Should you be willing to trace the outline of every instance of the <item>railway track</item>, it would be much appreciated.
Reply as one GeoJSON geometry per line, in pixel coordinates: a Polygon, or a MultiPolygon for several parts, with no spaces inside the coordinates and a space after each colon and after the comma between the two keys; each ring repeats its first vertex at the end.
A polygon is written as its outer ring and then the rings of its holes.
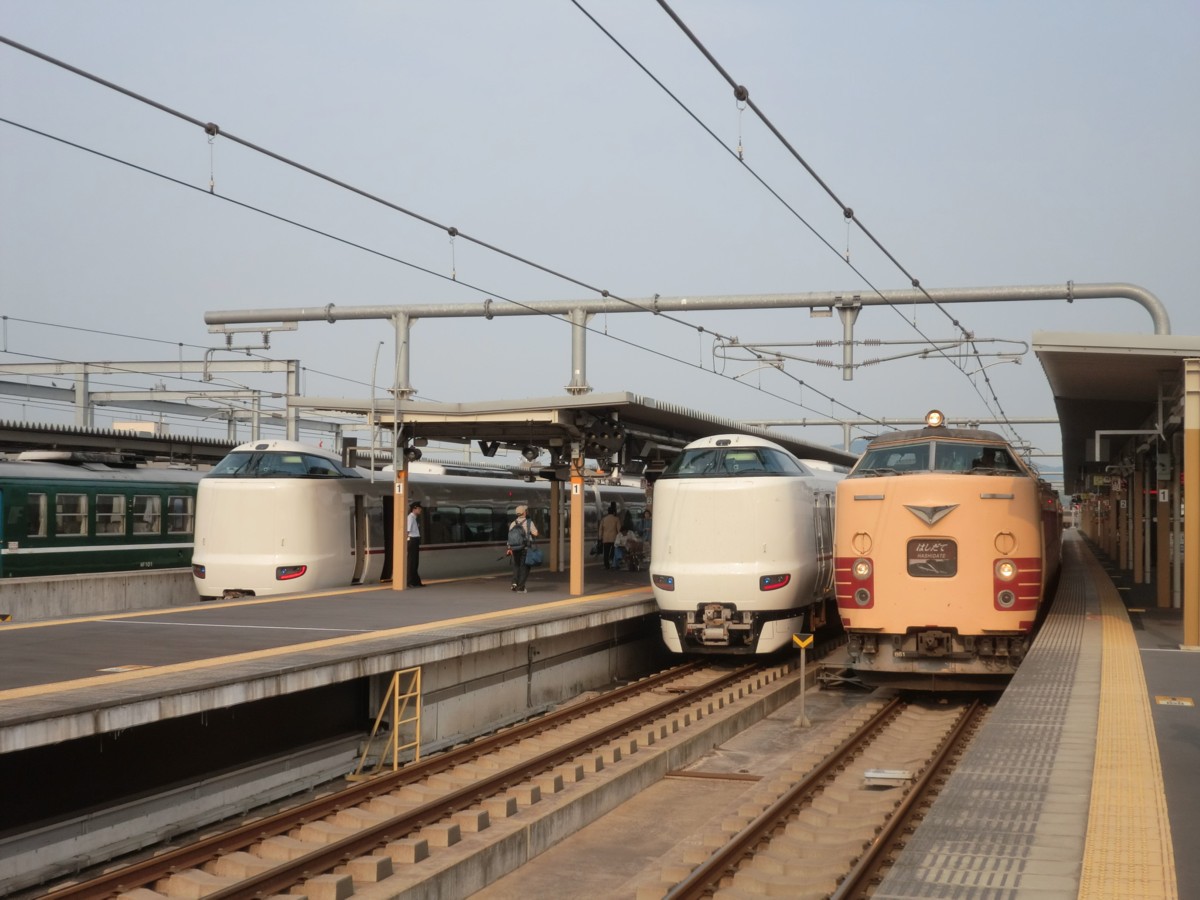
{"type": "Polygon", "coordinates": [[[241,898],[300,892],[313,896],[398,896],[451,867],[464,893],[470,891],[470,871],[487,880],[503,873],[471,861],[484,845],[507,841],[537,854],[537,808],[575,804],[574,818],[606,812],[587,789],[595,783],[622,778],[627,782],[605,792],[610,806],[640,789],[640,785],[692,759],[798,694],[800,677],[791,664],[718,669],[695,663],[657,675],[304,804],[164,850],[151,858],[55,889],[47,895],[58,900],[82,897],[185,897],[241,898]]]}
{"type": "MultiPolygon", "coordinates": [[[[840,740],[839,744],[781,790],[777,780],[743,800],[739,808],[754,807],[754,812],[732,825],[729,817],[713,831],[690,843],[686,858],[666,861],[659,876],[638,879],[636,897],[676,900],[729,896],[786,896],[800,900],[847,900],[869,896],[877,875],[946,774],[986,715],[987,708],[977,700],[944,707],[910,704],[895,696],[889,702],[873,701],[856,714],[859,721],[848,736],[830,735],[825,741],[840,740]],[[680,869],[690,873],[679,878],[680,869]]],[[[810,761],[798,759],[793,771],[803,771],[810,761]]]]}

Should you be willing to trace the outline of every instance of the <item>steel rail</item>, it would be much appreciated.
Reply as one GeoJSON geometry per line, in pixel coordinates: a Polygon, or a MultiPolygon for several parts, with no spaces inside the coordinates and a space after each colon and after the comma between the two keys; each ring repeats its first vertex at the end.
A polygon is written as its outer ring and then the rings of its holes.
{"type": "Polygon", "coordinates": [[[987,710],[981,700],[975,699],[969,708],[965,710],[934,756],[890,817],[882,830],[831,895],[828,900],[847,900],[864,895],[867,884],[875,877],[885,858],[895,843],[897,833],[906,826],[917,811],[916,807],[926,798],[934,781],[943,774],[950,757],[960,749],[967,732],[972,731],[987,710]]]}
{"type": "Polygon", "coordinates": [[[692,900],[711,894],[717,882],[736,867],[737,863],[779,826],[780,821],[793,809],[805,803],[823,781],[845,762],[846,758],[856,752],[872,740],[880,730],[906,708],[907,704],[897,695],[833,751],[811,772],[764,811],[758,817],[702,863],[665,895],[664,900],[692,900]]]}
{"type": "MultiPolygon", "coordinates": [[[[499,748],[529,738],[658,687],[703,667],[699,661],[679,666],[503,731],[330,795],[136,863],[48,893],[49,900],[110,897],[198,865],[220,855],[241,850],[263,840],[480,757],[499,748]]],[[[263,872],[229,889],[205,896],[219,898],[267,896],[292,885],[309,874],[322,871],[396,839],[557,765],[641,725],[673,712],[744,677],[760,666],[747,664],[715,680],[649,707],[627,718],[457,790],[313,852],[263,872]]]]}

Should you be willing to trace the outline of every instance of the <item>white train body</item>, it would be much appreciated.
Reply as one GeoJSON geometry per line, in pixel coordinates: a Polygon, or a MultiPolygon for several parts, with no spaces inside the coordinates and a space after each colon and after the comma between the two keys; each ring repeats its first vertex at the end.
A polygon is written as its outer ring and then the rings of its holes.
{"type": "MultiPolygon", "coordinates": [[[[387,471],[375,474],[344,466],[335,453],[288,441],[259,441],[237,447],[199,483],[193,573],[198,594],[203,598],[306,592],[387,581],[392,575],[394,473],[387,471]]],[[[408,477],[409,497],[422,503],[420,570],[422,579],[505,574],[510,566],[504,550],[508,524],[519,504],[527,505],[543,539],[549,536],[549,482],[529,482],[517,477],[489,477],[435,473],[436,466],[419,465],[408,477]]],[[[646,494],[637,488],[589,485],[588,534],[593,536],[601,507],[613,502],[640,523],[646,494]]]]}
{"type": "Polygon", "coordinates": [[[665,644],[678,653],[768,653],[791,644],[793,634],[811,631],[823,624],[833,596],[833,517],[835,488],[842,474],[797,459],[780,446],[761,438],[737,434],[711,436],[690,444],[655,483],[653,532],[650,571],[665,644]]]}

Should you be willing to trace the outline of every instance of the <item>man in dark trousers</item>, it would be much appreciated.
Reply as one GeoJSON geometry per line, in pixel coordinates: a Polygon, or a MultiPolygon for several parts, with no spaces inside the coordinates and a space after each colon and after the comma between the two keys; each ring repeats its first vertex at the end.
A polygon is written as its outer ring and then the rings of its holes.
{"type": "Polygon", "coordinates": [[[611,502],[607,513],[599,522],[599,537],[602,545],[603,555],[603,564],[605,569],[613,568],[613,561],[616,538],[620,530],[621,520],[617,515],[615,502],[611,502]]]}
{"type": "Polygon", "coordinates": [[[407,586],[412,587],[424,587],[419,575],[419,551],[421,540],[420,528],[421,514],[421,502],[413,501],[410,505],[410,509],[407,519],[407,586]]]}

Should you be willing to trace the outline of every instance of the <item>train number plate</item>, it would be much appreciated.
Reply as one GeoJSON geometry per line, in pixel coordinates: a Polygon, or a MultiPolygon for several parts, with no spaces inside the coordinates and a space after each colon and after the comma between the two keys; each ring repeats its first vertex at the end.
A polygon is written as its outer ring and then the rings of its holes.
{"type": "Polygon", "coordinates": [[[907,545],[908,575],[916,577],[950,577],[957,574],[957,545],[953,540],[919,538],[910,540],[907,545]]]}

